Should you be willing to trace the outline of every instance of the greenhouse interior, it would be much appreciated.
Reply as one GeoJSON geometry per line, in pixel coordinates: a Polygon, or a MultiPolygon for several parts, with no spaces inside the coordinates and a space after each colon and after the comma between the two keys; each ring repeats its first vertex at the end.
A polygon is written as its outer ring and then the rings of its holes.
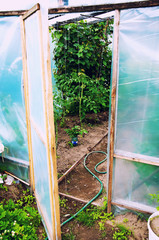
{"type": "MultiPolygon", "coordinates": [[[[61,181],[79,164],[79,160],[71,165],[65,173],[63,168],[61,180],[57,179],[58,166],[57,136],[60,140],[60,132],[57,132],[57,115],[62,119],[74,116],[73,110],[79,117],[82,131],[78,133],[84,136],[89,132],[82,128],[84,120],[89,112],[94,113],[96,117],[105,108],[109,113],[108,128],[104,129],[102,138],[108,131],[106,152],[107,160],[104,165],[107,169],[107,173],[102,179],[107,201],[107,212],[109,213],[116,208],[118,212],[127,209],[151,214],[156,211],[157,202],[148,196],[159,192],[159,134],[157,130],[159,125],[158,107],[159,95],[159,78],[158,74],[159,62],[159,1],[102,1],[91,0],[86,3],[82,0],[77,4],[72,1],[40,1],[38,2],[31,0],[26,3],[11,4],[9,9],[6,2],[0,13],[0,57],[1,61],[0,76],[0,170],[4,171],[17,179],[29,188],[35,196],[38,208],[46,233],[46,239],[61,240],[60,210],[59,201],[59,186],[61,181]],[[73,98],[71,85],[75,88],[73,98]],[[99,31],[100,37],[94,35],[99,31]],[[66,105],[62,110],[62,102],[66,105]],[[95,45],[93,50],[92,44],[93,40],[95,45]],[[90,55],[87,60],[88,51],[90,55]],[[64,108],[67,113],[63,113],[64,108]]],[[[67,147],[69,152],[77,149],[70,144],[72,148],[67,147]]],[[[88,149],[83,155],[88,154],[88,149]]],[[[98,148],[98,152],[104,151],[98,148]]],[[[100,133],[98,141],[100,143],[100,133]]],[[[67,195],[67,191],[63,194],[67,195]]]]}

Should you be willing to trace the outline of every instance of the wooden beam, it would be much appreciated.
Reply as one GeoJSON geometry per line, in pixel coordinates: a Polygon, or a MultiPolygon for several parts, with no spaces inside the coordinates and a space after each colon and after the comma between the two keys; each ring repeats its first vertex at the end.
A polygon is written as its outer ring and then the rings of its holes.
{"type": "Polygon", "coordinates": [[[25,24],[21,16],[20,18],[21,28],[22,49],[22,55],[23,71],[24,89],[25,106],[26,114],[27,135],[28,141],[28,149],[29,157],[30,173],[30,177],[31,191],[33,192],[35,189],[34,170],[33,169],[33,156],[32,147],[31,130],[30,115],[29,100],[28,77],[27,60],[26,40],[25,28],[25,24]]]}
{"type": "Polygon", "coordinates": [[[24,21],[26,19],[37,11],[40,10],[40,5],[38,2],[37,4],[32,7],[32,8],[25,12],[23,16],[22,17],[24,21]]]}
{"type": "Polygon", "coordinates": [[[30,186],[30,184],[23,180],[14,175],[13,174],[6,171],[4,171],[5,173],[9,175],[23,183],[28,186],[30,186]]]}
{"type": "MultiPolygon", "coordinates": [[[[82,203],[87,204],[89,201],[84,200],[73,196],[71,195],[66,194],[59,192],[59,195],[64,197],[69,198],[72,200],[78,201],[82,203]]],[[[99,206],[101,206],[96,203],[93,203],[93,202],[89,205],[99,206]]]]}
{"type": "MultiPolygon", "coordinates": [[[[138,209],[136,205],[136,207],[132,207],[132,204],[130,207],[130,205],[125,202],[127,201],[123,201],[123,203],[119,203],[115,202],[112,201],[112,205],[118,206],[124,208],[132,210],[136,212],[141,212],[147,214],[152,214],[155,210],[156,212],[156,209],[151,207],[145,206],[144,205],[145,209],[146,210],[142,210],[141,207],[139,208],[138,209]]],[[[137,206],[137,203],[136,204],[137,206]]]]}
{"type": "Polygon", "coordinates": [[[50,46],[49,35],[49,28],[48,31],[48,36],[47,41],[48,39],[47,46],[47,66],[48,82],[46,92],[46,97],[47,115],[48,125],[49,137],[48,135],[49,140],[49,144],[50,160],[52,164],[52,170],[53,186],[53,190],[55,206],[55,214],[57,225],[56,227],[57,235],[58,240],[62,239],[61,238],[60,216],[59,198],[58,189],[57,170],[56,150],[55,135],[54,117],[53,102],[52,83],[51,64],[50,46]]]}
{"type": "Polygon", "coordinates": [[[0,16],[19,16],[23,15],[28,11],[24,10],[19,10],[21,11],[16,10],[14,11],[2,11],[0,12],[0,16]]]}
{"type": "Polygon", "coordinates": [[[66,13],[84,12],[99,11],[111,11],[117,9],[119,10],[133,8],[150,7],[155,6],[159,6],[159,0],[149,0],[145,1],[139,1],[131,2],[119,3],[106,4],[98,5],[84,6],[66,7],[62,7],[49,9],[49,14],[66,13]]]}
{"type": "Polygon", "coordinates": [[[116,89],[118,73],[118,51],[119,33],[119,28],[120,14],[119,10],[115,10],[114,30],[114,34],[113,51],[113,70],[112,81],[111,100],[111,108],[110,127],[110,138],[109,157],[109,166],[108,185],[108,206],[107,210],[109,214],[111,212],[111,208],[112,190],[112,185],[113,167],[114,148],[115,130],[115,123],[116,105],[116,89]]]}
{"type": "Polygon", "coordinates": [[[148,156],[143,155],[139,154],[135,154],[127,152],[121,151],[117,151],[116,153],[115,151],[114,157],[118,159],[128,160],[129,161],[133,161],[146,164],[150,165],[159,166],[159,158],[148,156]]]}

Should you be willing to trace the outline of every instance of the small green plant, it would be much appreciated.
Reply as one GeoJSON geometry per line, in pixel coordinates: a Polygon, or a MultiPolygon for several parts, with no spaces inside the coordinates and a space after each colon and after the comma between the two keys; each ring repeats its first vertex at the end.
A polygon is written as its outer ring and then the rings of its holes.
{"type": "MultiPolygon", "coordinates": [[[[157,191],[156,194],[148,194],[150,195],[152,200],[154,200],[158,205],[159,203],[159,191],[157,191]]],[[[159,212],[159,206],[158,206],[156,208],[159,212]]]]}
{"type": "Polygon", "coordinates": [[[62,234],[62,240],[75,240],[75,236],[73,235],[72,230],[70,233],[62,234]]]}
{"type": "Polygon", "coordinates": [[[104,231],[105,229],[105,221],[100,221],[102,222],[98,222],[99,227],[100,231],[104,231]]]}
{"type": "Polygon", "coordinates": [[[116,231],[115,232],[113,235],[113,240],[127,240],[129,235],[130,237],[132,233],[131,230],[130,230],[125,226],[121,224],[117,224],[117,227],[120,229],[116,231]]]}
{"type": "Polygon", "coordinates": [[[72,138],[74,138],[78,136],[79,135],[83,135],[85,132],[85,134],[88,133],[85,129],[81,129],[81,127],[77,125],[75,126],[70,129],[65,129],[66,133],[72,138]]]}
{"type": "Polygon", "coordinates": [[[126,219],[125,217],[123,220],[123,223],[127,223],[128,221],[127,217],[126,219]]]}
{"type": "Polygon", "coordinates": [[[59,196],[59,201],[60,207],[61,207],[67,208],[67,205],[66,204],[68,200],[64,198],[62,200],[59,196]]]}
{"type": "Polygon", "coordinates": [[[72,149],[74,147],[73,143],[69,141],[68,144],[72,149]]]}
{"type": "Polygon", "coordinates": [[[5,201],[5,200],[0,203],[0,239],[8,240],[9,239],[21,240],[25,239],[32,240],[38,239],[37,233],[36,233],[41,224],[41,217],[38,212],[37,208],[35,208],[31,205],[35,202],[35,198],[31,195],[27,193],[27,191],[26,191],[22,193],[24,194],[23,195],[18,201],[14,201],[10,198],[9,201],[5,201]]]}
{"type": "Polygon", "coordinates": [[[93,226],[95,222],[99,220],[99,221],[103,223],[98,226],[102,227],[103,224],[106,220],[111,220],[115,217],[111,214],[113,213],[106,213],[103,209],[102,207],[96,207],[92,206],[92,207],[88,209],[88,208],[84,211],[82,211],[82,212],[78,214],[77,219],[80,223],[81,222],[85,225],[91,227],[89,226],[93,226]]]}
{"type": "Polygon", "coordinates": [[[7,193],[8,189],[7,186],[6,186],[2,184],[0,184],[0,189],[4,189],[7,193]]]}

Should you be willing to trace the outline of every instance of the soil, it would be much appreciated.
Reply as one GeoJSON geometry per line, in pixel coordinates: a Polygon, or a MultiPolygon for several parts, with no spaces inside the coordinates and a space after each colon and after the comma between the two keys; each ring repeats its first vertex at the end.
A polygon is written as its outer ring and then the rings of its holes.
{"type": "Polygon", "coordinates": [[[155,216],[157,217],[152,218],[150,224],[152,230],[159,238],[159,216],[155,216]]]}
{"type": "Polygon", "coordinates": [[[61,174],[65,173],[73,164],[74,163],[81,158],[91,150],[107,133],[108,125],[108,112],[105,112],[98,114],[98,116],[94,114],[87,114],[86,118],[85,119],[85,123],[83,123],[83,128],[87,130],[89,134],[84,134],[84,136],[82,137],[78,136],[78,146],[70,148],[69,142],[71,141],[70,137],[66,133],[65,129],[70,128],[74,127],[72,126],[80,125],[80,121],[78,116],[69,116],[65,119],[65,123],[63,127],[60,127],[60,123],[58,124],[58,128],[57,155],[57,165],[58,173],[61,174]]]}
{"type": "MultiPolygon", "coordinates": [[[[88,172],[84,167],[83,164],[84,157],[91,151],[102,151],[107,152],[108,128],[108,112],[101,113],[97,116],[93,114],[89,114],[86,118],[86,122],[83,127],[89,132],[83,138],[79,138],[79,142],[78,146],[71,148],[68,143],[71,139],[67,135],[64,129],[71,128],[76,125],[80,125],[78,117],[68,117],[65,124],[66,124],[64,128],[59,127],[58,132],[58,136],[57,153],[58,157],[57,159],[58,173],[62,174],[68,170],[76,161],[81,160],[79,165],[75,167],[59,185],[59,192],[88,202],[91,199],[98,193],[100,189],[100,185],[98,181],[91,175],[88,172]]],[[[115,217],[114,221],[108,221],[105,223],[106,229],[106,235],[104,239],[102,233],[99,229],[98,223],[93,227],[89,228],[83,225],[75,220],[73,220],[62,227],[62,231],[63,235],[67,233],[73,233],[76,240],[96,240],[105,239],[112,240],[114,231],[114,224],[121,224],[132,230],[133,234],[127,238],[130,239],[144,240],[148,239],[147,221],[145,219],[141,219],[138,215],[128,211],[124,214],[115,217]]],[[[103,206],[104,196],[106,196],[107,182],[107,174],[99,174],[94,171],[94,167],[98,162],[102,161],[105,156],[104,154],[95,153],[90,155],[87,160],[87,167],[103,182],[104,188],[101,196],[97,200],[92,203],[96,205],[103,206]]],[[[61,207],[61,222],[65,221],[68,217],[70,213],[70,215],[76,212],[80,208],[81,204],[79,201],[72,200],[69,198],[67,198],[68,209],[61,207]]],[[[107,162],[102,163],[104,164],[99,165],[98,170],[101,171],[107,171],[107,162]]]]}

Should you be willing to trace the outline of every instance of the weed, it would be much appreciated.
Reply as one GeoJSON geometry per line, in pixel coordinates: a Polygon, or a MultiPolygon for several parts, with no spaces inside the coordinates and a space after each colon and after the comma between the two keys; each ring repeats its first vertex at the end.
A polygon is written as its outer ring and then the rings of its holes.
{"type": "Polygon", "coordinates": [[[104,231],[105,229],[105,222],[103,221],[99,222],[98,223],[100,231],[104,231]]]}
{"type": "Polygon", "coordinates": [[[113,240],[120,240],[118,239],[123,240],[127,240],[129,235],[130,237],[132,233],[131,230],[128,229],[128,228],[121,224],[117,224],[117,227],[120,229],[116,231],[115,232],[113,235],[113,240]]]}
{"type": "Polygon", "coordinates": [[[58,179],[64,174],[58,173],[57,174],[58,179]]]}
{"type": "MultiPolygon", "coordinates": [[[[99,221],[105,222],[107,220],[112,220],[114,216],[113,217],[112,213],[106,213],[103,209],[103,208],[96,207],[92,206],[92,207],[88,209],[88,208],[84,211],[82,211],[82,212],[78,214],[77,219],[79,221],[83,223],[84,225],[89,226],[93,226],[96,220],[101,220],[99,221]]],[[[102,224],[98,224],[101,226],[102,228],[102,224]]]]}
{"type": "Polygon", "coordinates": [[[70,233],[62,234],[62,240],[75,240],[75,236],[73,235],[72,230],[70,233]]]}
{"type": "Polygon", "coordinates": [[[0,184],[0,189],[4,189],[7,193],[8,189],[8,188],[2,184],[0,184]]]}
{"type": "Polygon", "coordinates": [[[68,208],[67,207],[66,203],[68,200],[64,198],[62,200],[59,196],[59,201],[60,207],[68,208]]]}
{"type": "Polygon", "coordinates": [[[105,230],[103,233],[102,231],[102,239],[105,239],[107,234],[106,234],[105,230]]]}
{"type": "Polygon", "coordinates": [[[125,217],[123,220],[124,223],[127,223],[128,221],[127,217],[126,219],[125,217]]]}
{"type": "MultiPolygon", "coordinates": [[[[152,200],[155,200],[158,205],[159,203],[159,192],[158,190],[156,194],[148,194],[150,195],[152,200]]],[[[159,212],[159,206],[158,206],[156,208],[159,212]]]]}
{"type": "Polygon", "coordinates": [[[73,143],[69,141],[68,144],[72,149],[74,147],[73,143]]]}

